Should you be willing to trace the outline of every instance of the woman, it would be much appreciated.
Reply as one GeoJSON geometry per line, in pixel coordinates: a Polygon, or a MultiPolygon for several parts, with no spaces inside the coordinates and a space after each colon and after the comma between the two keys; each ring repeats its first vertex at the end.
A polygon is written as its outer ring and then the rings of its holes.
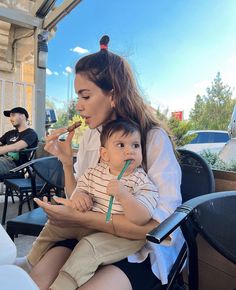
{"type": "MultiPolygon", "coordinates": [[[[181,202],[180,186],[181,178],[181,171],[175,156],[172,144],[167,134],[146,107],[139,93],[129,65],[119,56],[108,51],[109,38],[105,35],[100,42],[101,48],[99,52],[84,57],[77,62],[75,69],[76,76],[74,84],[78,97],[77,109],[90,129],[86,131],[81,142],[76,165],[76,178],[81,175],[88,167],[93,166],[99,161],[99,136],[103,125],[109,121],[118,118],[134,121],[139,124],[141,130],[142,144],[144,159],[144,165],[150,178],[159,190],[160,200],[155,212],[155,219],[144,226],[137,226],[126,220],[125,216],[115,216],[111,223],[105,223],[105,215],[89,211],[85,214],[61,205],[51,205],[38,200],[38,203],[47,213],[51,223],[63,227],[80,225],[131,239],[143,239],[148,232],[170,215],[181,202]]],[[[141,290],[150,289],[159,282],[166,284],[168,273],[182,244],[182,237],[173,237],[169,245],[156,245],[148,242],[139,253],[119,262],[112,265],[102,267],[96,272],[95,276],[80,288],[80,290],[141,290]],[[140,263],[130,263],[130,261],[140,263]]],[[[41,289],[48,289],[57,276],[58,272],[71,253],[70,245],[53,247],[32,270],[31,275],[41,289]]],[[[66,195],[70,196],[76,185],[76,180],[73,173],[72,160],[71,140],[73,136],[72,131],[65,142],[58,142],[58,136],[66,130],[61,128],[54,134],[48,137],[45,149],[58,157],[64,165],[66,195]]],[[[61,203],[66,203],[62,198],[61,203]]]]}

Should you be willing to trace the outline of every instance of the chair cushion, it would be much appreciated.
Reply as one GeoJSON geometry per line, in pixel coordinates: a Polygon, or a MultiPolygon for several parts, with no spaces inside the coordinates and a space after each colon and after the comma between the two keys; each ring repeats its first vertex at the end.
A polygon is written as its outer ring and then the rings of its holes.
{"type": "Polygon", "coordinates": [[[22,234],[36,236],[39,234],[47,220],[47,216],[45,212],[44,212],[42,208],[38,208],[23,214],[12,219],[7,221],[7,225],[6,228],[7,232],[11,237],[12,235],[13,234],[22,234]]]}
{"type": "Polygon", "coordinates": [[[22,172],[16,172],[14,173],[9,173],[1,175],[0,176],[0,182],[3,182],[4,180],[4,179],[19,178],[23,178],[23,176],[24,176],[22,172]]]}
{"type": "MultiPolygon", "coordinates": [[[[5,179],[4,181],[4,185],[5,183],[6,187],[10,187],[18,191],[30,192],[32,187],[31,186],[31,179],[16,178],[14,179],[5,179]]],[[[36,189],[39,190],[43,187],[44,183],[44,182],[37,181],[36,184],[36,189]]]]}

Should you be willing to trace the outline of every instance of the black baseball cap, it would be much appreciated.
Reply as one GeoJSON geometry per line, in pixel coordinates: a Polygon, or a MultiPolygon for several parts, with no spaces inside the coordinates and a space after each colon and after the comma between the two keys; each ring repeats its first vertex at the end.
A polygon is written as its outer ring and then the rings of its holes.
{"type": "Polygon", "coordinates": [[[27,111],[22,107],[16,107],[10,110],[6,110],[2,113],[7,117],[11,117],[10,116],[11,113],[15,113],[24,114],[27,120],[29,117],[29,115],[27,111]]]}

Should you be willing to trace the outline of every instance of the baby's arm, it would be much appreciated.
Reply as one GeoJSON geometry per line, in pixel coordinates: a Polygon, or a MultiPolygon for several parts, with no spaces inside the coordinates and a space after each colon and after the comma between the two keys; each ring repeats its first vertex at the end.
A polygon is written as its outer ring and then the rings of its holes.
{"type": "Polygon", "coordinates": [[[77,188],[76,188],[72,194],[70,198],[71,203],[71,207],[72,207],[80,211],[81,212],[85,212],[91,209],[93,205],[92,197],[89,195],[90,194],[83,189],[77,188]]]}
{"type": "Polygon", "coordinates": [[[89,189],[89,183],[88,183],[90,171],[93,170],[90,168],[86,170],[86,171],[83,175],[79,177],[75,190],[73,192],[70,197],[71,205],[74,208],[80,211],[81,212],[85,212],[91,209],[93,205],[93,201],[91,196],[88,191],[89,189]]]}
{"type": "Polygon", "coordinates": [[[109,195],[113,195],[118,202],[120,202],[124,211],[124,215],[132,222],[137,225],[143,225],[147,223],[151,218],[152,217],[148,207],[145,206],[143,202],[141,202],[130,192],[128,190],[121,181],[117,180],[111,180],[108,185],[107,188],[107,194],[109,195]]]}

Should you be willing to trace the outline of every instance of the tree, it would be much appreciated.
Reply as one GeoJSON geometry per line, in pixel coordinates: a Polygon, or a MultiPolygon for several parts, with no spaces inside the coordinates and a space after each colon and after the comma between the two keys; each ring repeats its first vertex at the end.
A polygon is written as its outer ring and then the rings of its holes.
{"type": "Polygon", "coordinates": [[[231,116],[236,100],[232,99],[232,91],[229,85],[224,85],[220,75],[220,72],[218,72],[212,84],[211,88],[206,88],[207,95],[202,95],[204,96],[197,95],[195,103],[193,108],[190,113],[189,119],[193,125],[193,129],[203,129],[226,130],[230,121],[231,116]]]}
{"type": "Polygon", "coordinates": [[[165,122],[167,122],[168,118],[167,116],[168,114],[169,109],[167,107],[166,109],[162,111],[161,112],[160,107],[159,105],[156,111],[156,115],[158,119],[159,120],[165,122]]]}
{"type": "Polygon", "coordinates": [[[57,119],[58,117],[57,124],[56,122],[53,126],[54,129],[63,127],[68,126],[69,122],[69,121],[73,119],[73,117],[77,115],[76,110],[76,101],[74,100],[72,100],[69,105],[68,110],[69,111],[61,110],[57,110],[57,119]]]}
{"type": "Polygon", "coordinates": [[[183,121],[177,120],[175,117],[171,117],[168,121],[168,127],[169,127],[174,138],[173,139],[177,146],[180,146],[185,144],[188,143],[189,139],[189,137],[184,137],[187,132],[192,129],[192,125],[190,121],[182,120],[183,121]]]}

